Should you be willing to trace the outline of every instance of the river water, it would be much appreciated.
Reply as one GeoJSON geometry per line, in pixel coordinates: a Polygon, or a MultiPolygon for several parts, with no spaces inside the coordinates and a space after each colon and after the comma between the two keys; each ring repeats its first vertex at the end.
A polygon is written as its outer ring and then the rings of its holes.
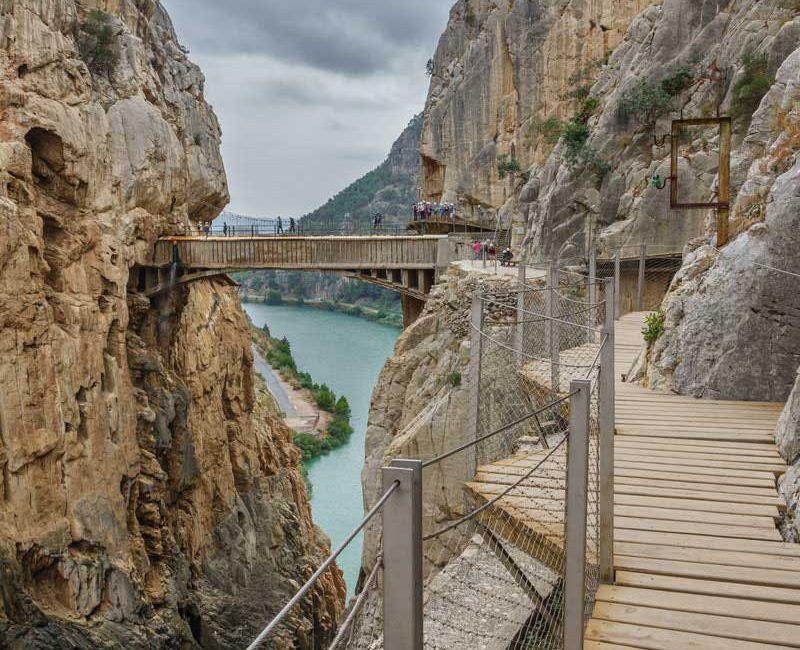
{"type": "MultiPolygon", "coordinates": [[[[245,310],[257,326],[268,325],[273,336],[288,338],[299,369],[308,371],[317,383],[325,383],[338,395],[345,395],[351,407],[354,432],[348,444],[309,464],[309,477],[313,487],[311,503],[315,522],[330,536],[335,548],[363,518],[363,504],[360,478],[364,457],[364,442],[371,394],[381,368],[391,354],[401,330],[353,316],[306,307],[245,304],[245,310]]],[[[361,537],[340,555],[338,563],[344,572],[349,594],[353,594],[360,566],[361,537]]]]}

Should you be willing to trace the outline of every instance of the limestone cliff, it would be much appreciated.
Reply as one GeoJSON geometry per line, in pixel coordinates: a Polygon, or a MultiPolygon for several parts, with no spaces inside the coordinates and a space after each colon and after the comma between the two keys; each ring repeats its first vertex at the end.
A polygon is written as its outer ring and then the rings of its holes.
{"type": "MultiPolygon", "coordinates": [[[[233,290],[216,281],[199,282],[150,301],[137,295],[138,267],[147,264],[155,240],[195,220],[213,218],[227,199],[227,185],[219,151],[220,129],[203,96],[203,75],[186,57],[163,7],[155,0],[121,0],[110,2],[24,0],[0,3],[0,225],[0,611],[0,646],[14,648],[176,647],[240,648],[323,557],[328,543],[313,525],[289,432],[257,403],[246,323],[233,290]]],[[[303,609],[275,647],[317,647],[332,632],[344,598],[341,576],[333,572],[315,593],[316,609],[303,609]]]]}

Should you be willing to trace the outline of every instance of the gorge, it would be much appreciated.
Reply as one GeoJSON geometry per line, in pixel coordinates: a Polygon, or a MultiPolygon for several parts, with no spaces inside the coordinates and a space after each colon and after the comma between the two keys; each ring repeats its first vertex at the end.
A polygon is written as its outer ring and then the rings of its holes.
{"type": "MultiPolygon", "coordinates": [[[[469,442],[475,291],[494,304],[485,317],[492,328],[516,306],[517,272],[465,264],[422,269],[425,306],[397,339],[397,330],[322,311],[248,304],[247,314],[292,341],[301,366],[349,397],[360,433],[346,447],[310,469],[315,489],[311,504],[300,471],[300,454],[269,393],[254,379],[249,327],[236,289],[221,271],[146,296],[138,281],[153,265],[156,245],[215,218],[229,198],[218,120],[204,98],[204,78],[182,47],[159,0],[25,0],[0,3],[0,112],[0,498],[0,644],[12,648],[244,648],[322,563],[340,539],[384,493],[380,470],[396,458],[426,459],[469,442]]],[[[661,327],[623,375],[662,396],[788,404],[773,435],[788,470],[777,480],[784,506],[778,528],[787,542],[800,539],[800,279],[800,7],[792,0],[456,0],[430,65],[430,88],[423,112],[399,139],[385,164],[308,216],[309,221],[340,226],[382,210],[393,224],[405,226],[418,184],[420,199],[448,202],[510,245],[538,288],[546,265],[556,262],[584,273],[591,252],[606,260],[621,247],[651,246],[675,257],[661,295],[661,327]],[[732,116],[730,241],[718,241],[712,210],[674,210],[658,179],[670,179],[700,201],[719,193],[719,131],[709,127],[686,132],[673,178],[668,134],[673,118],[732,116]]],[[[278,628],[266,647],[323,649],[335,638],[348,600],[381,561],[382,531],[374,521],[363,536],[278,628]]],[[[457,524],[474,506],[464,495],[463,463],[452,461],[424,479],[424,530],[457,524]]],[[[425,575],[438,594],[458,593],[456,560],[471,547],[455,537],[424,547],[425,575]]],[[[382,592],[368,588],[346,647],[373,650],[383,647],[382,592]]],[[[500,363],[488,370],[498,411],[515,364],[500,363]]],[[[241,278],[241,293],[269,281],[241,278]]],[[[339,285],[315,278],[320,295],[339,285]]],[[[448,647],[467,647],[455,632],[448,647]]]]}

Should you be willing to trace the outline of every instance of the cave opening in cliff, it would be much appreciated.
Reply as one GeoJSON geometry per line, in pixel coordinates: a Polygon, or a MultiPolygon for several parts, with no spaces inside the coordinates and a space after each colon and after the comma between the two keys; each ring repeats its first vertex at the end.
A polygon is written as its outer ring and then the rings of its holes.
{"type": "Polygon", "coordinates": [[[67,178],[63,139],[58,134],[50,130],[39,127],[32,127],[26,135],[25,140],[31,150],[32,157],[31,170],[35,183],[47,193],[60,201],[79,207],[84,203],[87,187],[86,183],[77,179],[67,178]]]}
{"type": "Polygon", "coordinates": [[[445,166],[441,164],[436,160],[427,156],[421,155],[422,165],[422,172],[423,186],[426,190],[426,198],[433,200],[440,200],[444,190],[445,166]]]}

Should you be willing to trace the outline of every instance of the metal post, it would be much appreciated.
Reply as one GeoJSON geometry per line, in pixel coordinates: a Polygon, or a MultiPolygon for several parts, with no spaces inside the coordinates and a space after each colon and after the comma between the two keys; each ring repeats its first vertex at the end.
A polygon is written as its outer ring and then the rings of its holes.
{"type": "Polygon", "coordinates": [[[647,247],[645,243],[641,244],[639,264],[638,274],[637,295],[637,304],[636,311],[642,311],[644,303],[645,275],[646,257],[647,247]]]}
{"type": "Polygon", "coordinates": [[[582,650],[584,631],[586,551],[587,541],[588,477],[589,465],[589,429],[591,380],[572,380],[569,392],[574,393],[570,401],[570,427],[567,444],[566,506],[565,524],[564,628],[564,650],[582,650]]]}
{"type": "Polygon", "coordinates": [[[599,396],[599,560],[601,582],[613,585],[614,577],[613,549],[614,545],[614,446],[615,424],[615,326],[613,292],[613,280],[609,278],[605,282],[606,303],[603,336],[605,343],[600,355],[599,396]]]}
{"type": "MultiPolygon", "coordinates": [[[[597,279],[597,272],[596,267],[597,259],[596,250],[592,247],[589,253],[589,304],[593,308],[589,310],[589,319],[588,326],[591,328],[596,328],[599,317],[594,307],[598,304],[597,279]]],[[[595,336],[590,331],[589,336],[595,336]]],[[[593,339],[589,342],[595,342],[593,339]]]]}
{"type": "Polygon", "coordinates": [[[560,385],[560,331],[554,319],[560,316],[558,307],[559,303],[559,296],[558,292],[559,284],[559,272],[557,267],[551,265],[548,274],[548,280],[549,288],[547,292],[547,304],[549,320],[548,325],[548,341],[550,353],[551,367],[551,386],[552,394],[554,399],[558,396],[560,385]]]}
{"type": "Polygon", "coordinates": [[[387,501],[383,509],[384,589],[384,650],[423,650],[422,509],[422,461],[395,460],[390,467],[382,468],[383,489],[387,491],[396,480],[400,485],[387,501]]]}
{"type": "MultiPolygon", "coordinates": [[[[466,443],[478,439],[480,391],[480,383],[482,356],[482,332],[484,321],[484,307],[481,290],[475,290],[472,295],[471,322],[472,327],[470,352],[468,388],[469,397],[468,402],[469,406],[467,420],[466,443]]],[[[467,473],[466,480],[472,480],[477,469],[476,448],[474,444],[466,451],[467,465],[467,473]]]]}
{"type": "Polygon", "coordinates": [[[526,284],[526,266],[520,262],[518,269],[519,292],[517,298],[517,324],[515,330],[515,347],[517,359],[517,367],[520,368],[524,365],[524,344],[525,340],[524,321],[528,320],[524,312],[525,308],[526,284]]]}
{"type": "Polygon", "coordinates": [[[620,252],[618,248],[614,255],[614,291],[613,293],[614,299],[615,319],[619,319],[621,315],[620,308],[620,279],[621,271],[620,252]]]}

